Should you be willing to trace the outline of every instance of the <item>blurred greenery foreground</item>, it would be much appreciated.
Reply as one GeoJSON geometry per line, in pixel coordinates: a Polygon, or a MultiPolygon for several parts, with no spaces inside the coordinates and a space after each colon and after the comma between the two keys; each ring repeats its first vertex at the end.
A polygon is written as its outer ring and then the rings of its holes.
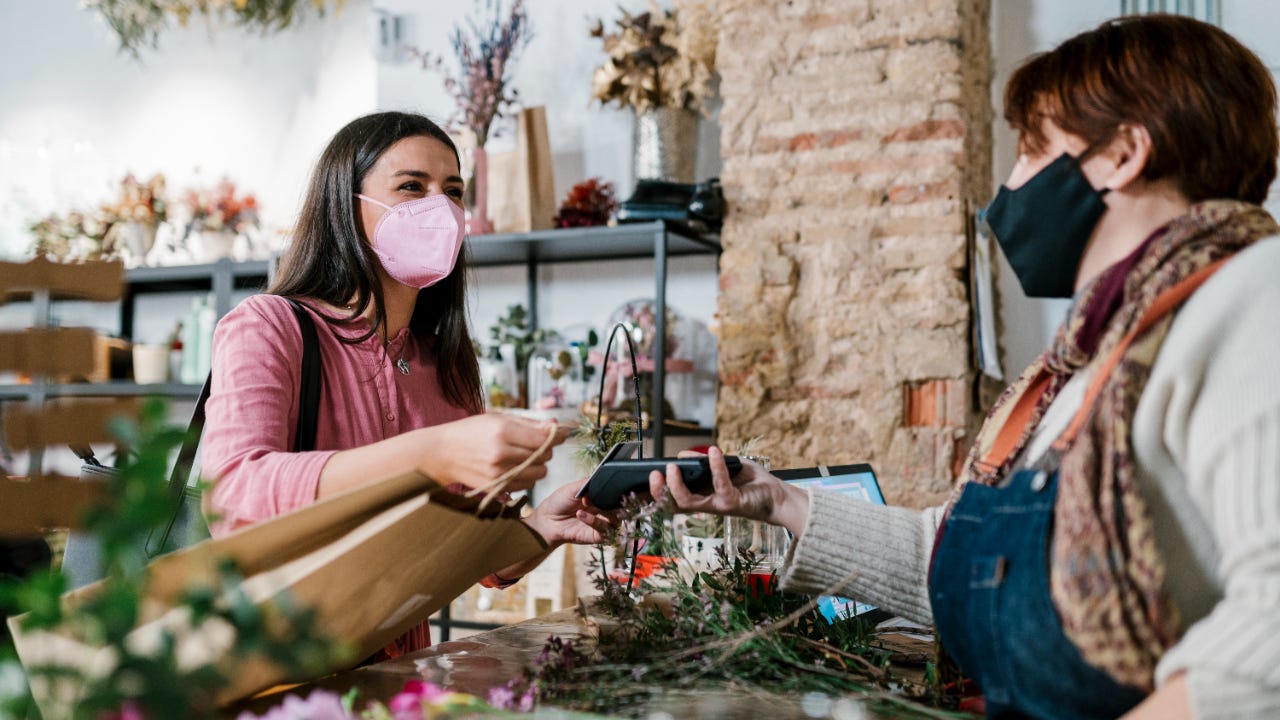
{"type": "Polygon", "coordinates": [[[0,580],[0,608],[16,608],[22,632],[55,631],[89,648],[103,648],[92,663],[64,664],[31,660],[24,668],[8,638],[0,650],[0,718],[40,718],[33,696],[41,697],[45,720],[92,718],[218,718],[215,691],[226,682],[226,670],[244,662],[278,663],[296,677],[314,676],[345,650],[315,633],[312,613],[284,601],[257,605],[241,588],[242,577],[231,562],[223,562],[213,581],[187,587],[175,604],[186,621],[177,626],[137,629],[147,595],[148,569],[140,550],[152,530],[166,521],[173,507],[166,480],[171,454],[183,441],[183,431],[166,424],[166,403],[154,398],[142,403],[140,421],[117,419],[111,430],[128,452],[117,473],[109,479],[101,504],[90,510],[83,527],[100,541],[106,570],[105,580],[76,594],[76,603],[64,599],[65,580],[57,570],[40,571],[22,580],[0,580]],[[196,651],[182,642],[192,629],[215,630],[229,648],[222,654],[196,651]],[[215,665],[206,658],[220,655],[215,665]]]}

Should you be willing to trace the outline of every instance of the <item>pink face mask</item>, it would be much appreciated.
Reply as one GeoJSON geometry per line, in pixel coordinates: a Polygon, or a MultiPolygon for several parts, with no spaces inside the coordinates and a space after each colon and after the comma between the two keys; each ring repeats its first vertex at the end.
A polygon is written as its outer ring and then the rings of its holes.
{"type": "Polygon", "coordinates": [[[440,194],[403,202],[392,207],[356,192],[356,197],[388,209],[375,228],[372,246],[388,275],[404,285],[421,289],[435,284],[452,272],[464,240],[465,219],[463,210],[446,195],[440,194]]]}

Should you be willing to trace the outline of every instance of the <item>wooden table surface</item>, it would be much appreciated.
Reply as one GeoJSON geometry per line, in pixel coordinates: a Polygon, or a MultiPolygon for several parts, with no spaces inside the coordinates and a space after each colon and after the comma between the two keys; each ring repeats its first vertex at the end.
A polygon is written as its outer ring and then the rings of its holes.
{"type": "MultiPolygon", "coordinates": [[[[571,608],[455,641],[444,642],[405,656],[331,676],[287,691],[304,696],[317,687],[344,693],[354,687],[359,689],[358,710],[371,699],[386,701],[399,692],[408,680],[425,680],[449,689],[486,698],[490,688],[502,686],[522,672],[552,635],[575,640],[583,636],[575,612],[571,608]]],[[[670,691],[646,701],[642,708],[627,708],[626,714],[652,718],[752,718],[776,719],[830,717],[839,720],[867,720],[931,716],[889,707],[858,698],[832,698],[818,694],[799,696],[732,690],[701,689],[696,691],[670,691]]],[[[229,713],[229,718],[244,709],[260,713],[282,701],[283,692],[239,704],[229,713]]],[[[921,661],[930,645],[898,636],[888,636],[921,661]]],[[[540,718],[581,717],[585,715],[541,707],[528,717],[540,718]]],[[[911,674],[913,667],[900,668],[898,675],[911,674]]]]}

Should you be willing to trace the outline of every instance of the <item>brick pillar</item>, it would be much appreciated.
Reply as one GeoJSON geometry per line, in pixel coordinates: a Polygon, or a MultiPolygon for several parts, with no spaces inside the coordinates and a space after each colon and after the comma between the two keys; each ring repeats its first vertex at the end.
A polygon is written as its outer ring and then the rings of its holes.
{"type": "Polygon", "coordinates": [[[990,57],[987,0],[794,0],[770,3],[732,2],[727,9],[717,54],[721,75],[723,180],[731,211],[724,228],[718,307],[721,387],[716,411],[721,443],[730,445],[757,436],[777,467],[863,461],[875,464],[890,503],[918,506],[944,499],[974,425],[966,231],[969,208],[989,196],[992,113],[989,98],[990,57]]]}

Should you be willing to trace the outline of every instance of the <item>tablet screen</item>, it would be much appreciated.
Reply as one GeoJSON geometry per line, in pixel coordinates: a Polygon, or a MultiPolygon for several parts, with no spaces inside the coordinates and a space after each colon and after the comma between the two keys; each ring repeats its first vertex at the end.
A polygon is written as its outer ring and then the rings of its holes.
{"type": "Polygon", "coordinates": [[[886,504],[873,470],[869,464],[854,464],[856,465],[832,466],[775,471],[775,475],[793,485],[801,487],[817,487],[855,497],[878,504],[886,504]]]}
{"type": "MultiPolygon", "coordinates": [[[[777,470],[773,474],[789,484],[801,487],[818,487],[881,505],[886,504],[873,470],[869,464],[849,465],[777,470]]],[[[816,607],[828,622],[855,617],[876,609],[875,606],[838,596],[821,596],[816,607]]]]}

